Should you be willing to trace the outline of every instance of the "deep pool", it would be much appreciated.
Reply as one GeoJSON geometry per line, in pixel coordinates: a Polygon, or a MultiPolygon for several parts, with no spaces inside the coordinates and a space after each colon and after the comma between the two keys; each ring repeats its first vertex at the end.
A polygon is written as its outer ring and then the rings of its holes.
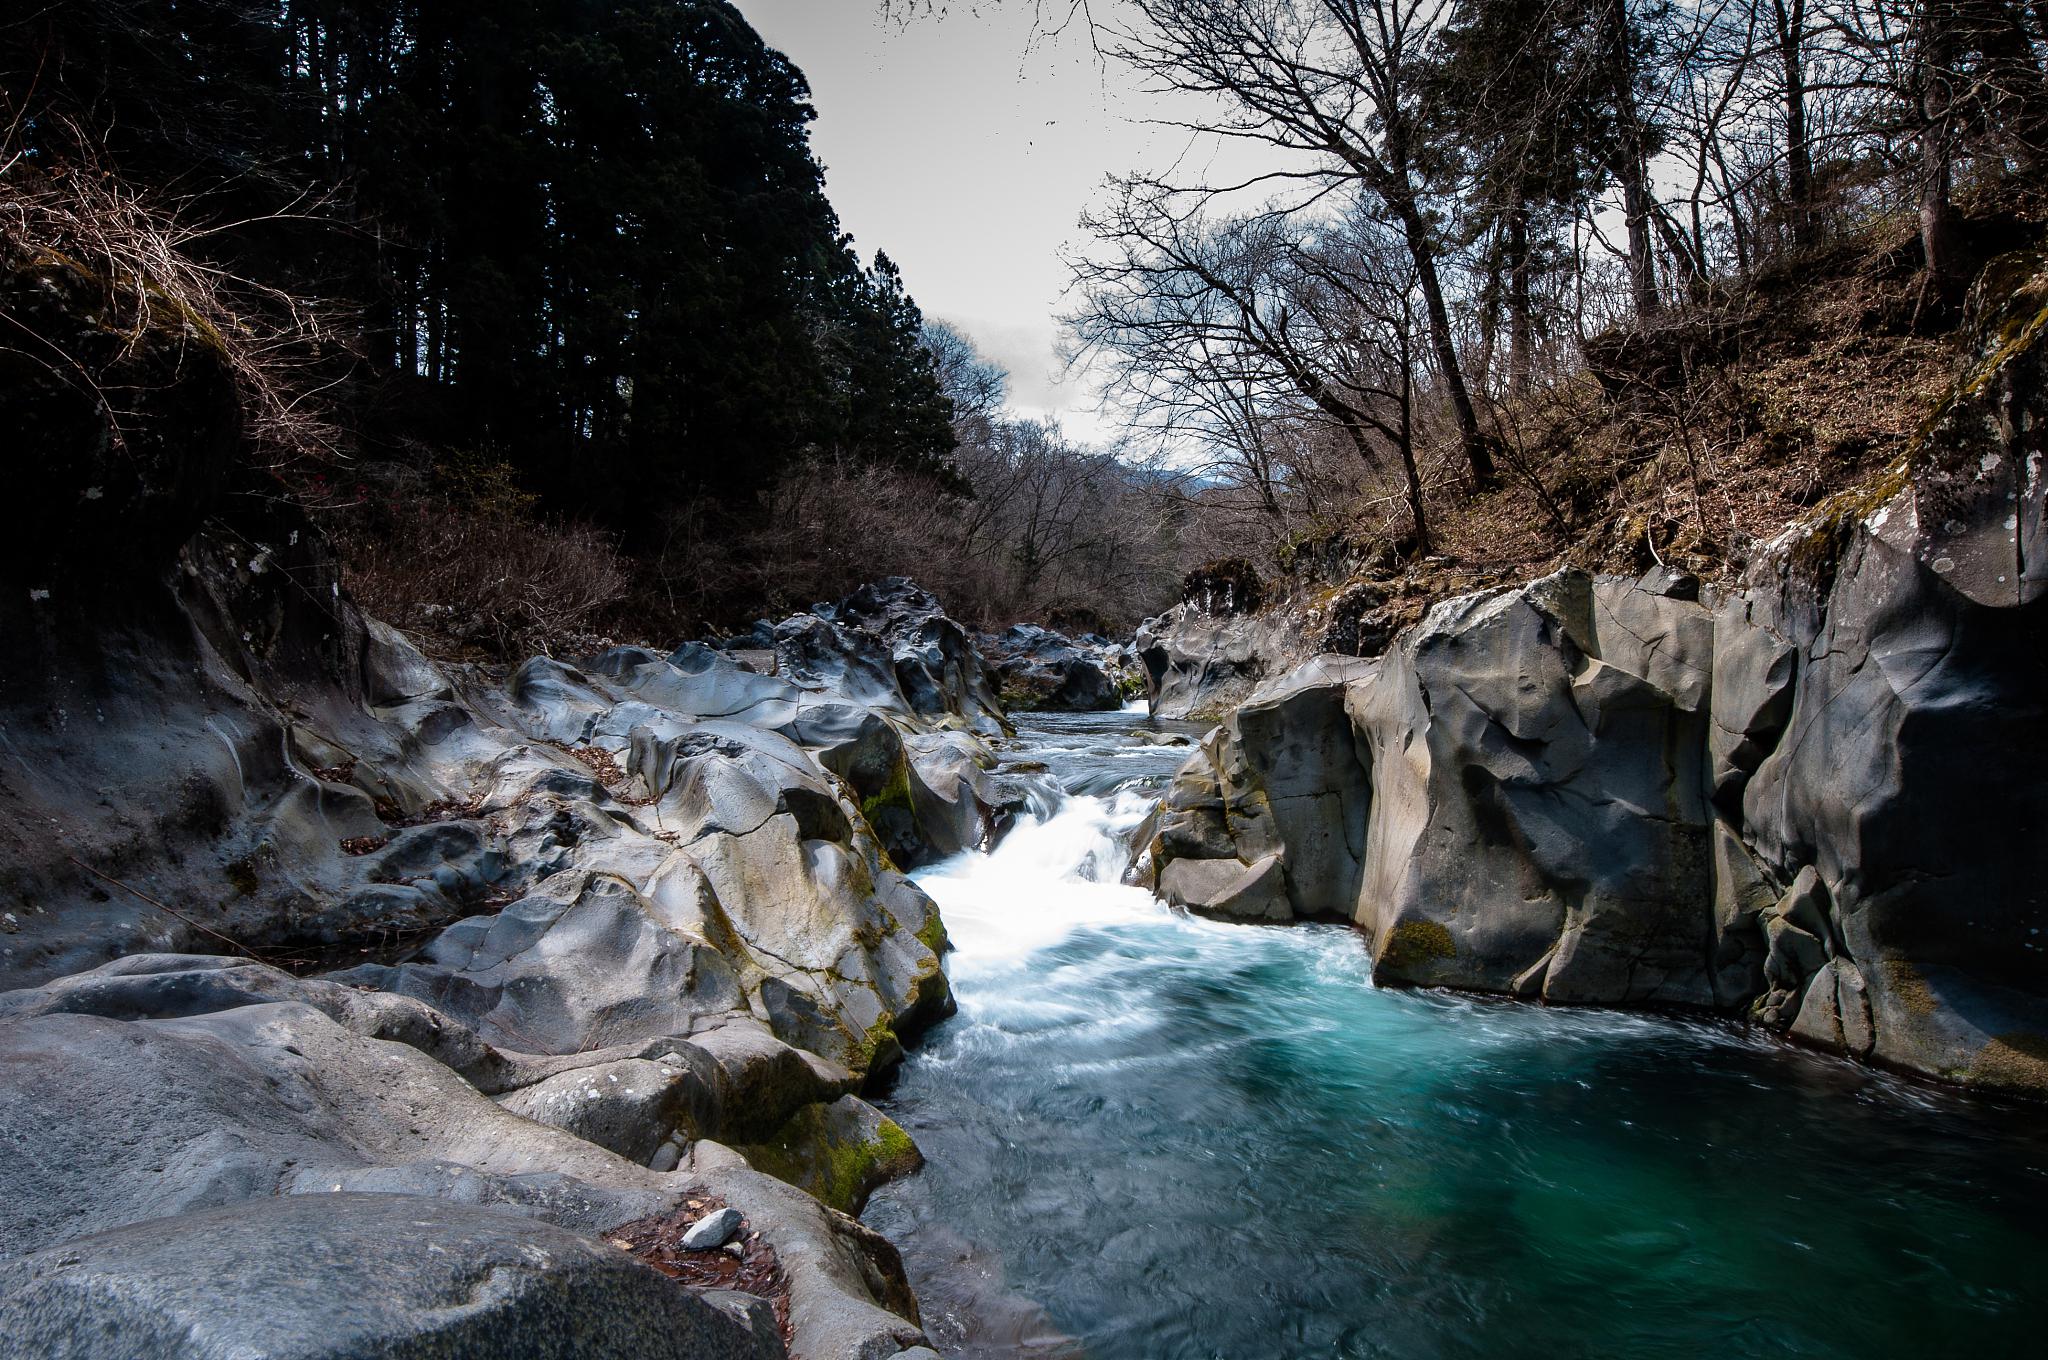
{"type": "Polygon", "coordinates": [[[1119,734],[1133,719],[1040,719],[1022,743],[1079,793],[1013,833],[991,856],[964,856],[919,876],[941,906],[957,950],[947,961],[961,1009],[910,1056],[886,1105],[926,1152],[926,1170],[878,1195],[866,1219],[902,1244],[934,1338],[955,1356],[1077,1353],[1108,1360],[1338,1356],[1437,1357],[2034,1356],[2048,1351],[2048,1113],[1940,1092],[1714,1023],[1373,988],[1360,937],[1341,926],[1252,927],[1194,921],[1115,883],[1118,835],[1141,818],[1147,800],[1101,766],[1121,760],[1142,789],[1184,753],[1129,750],[1119,734]]]}

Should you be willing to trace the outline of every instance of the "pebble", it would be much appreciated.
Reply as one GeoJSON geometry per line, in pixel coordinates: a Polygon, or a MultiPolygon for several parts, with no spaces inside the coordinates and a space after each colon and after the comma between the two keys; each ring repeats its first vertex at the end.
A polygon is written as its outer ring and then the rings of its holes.
{"type": "Polygon", "coordinates": [[[709,1214],[692,1225],[682,1237],[682,1246],[688,1250],[709,1250],[722,1246],[732,1238],[738,1230],[743,1217],[739,1211],[728,1207],[709,1214]]]}

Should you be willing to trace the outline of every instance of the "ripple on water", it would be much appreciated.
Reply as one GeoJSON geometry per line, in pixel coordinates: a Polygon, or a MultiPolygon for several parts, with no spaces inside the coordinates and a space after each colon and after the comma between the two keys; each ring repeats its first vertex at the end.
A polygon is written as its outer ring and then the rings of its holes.
{"type": "Polygon", "coordinates": [[[1965,1099],[1761,1041],[1728,1024],[1374,989],[1360,938],[1339,926],[1246,927],[1191,920],[1113,882],[1118,840],[1144,816],[1143,800],[1078,797],[987,855],[955,860],[923,875],[959,948],[948,963],[962,1006],[906,1063],[887,1104],[927,1153],[925,1172],[878,1194],[867,1218],[903,1245],[935,1337],[958,1355],[1052,1355],[1065,1331],[1101,1360],[1178,1357],[1863,1356],[2035,1354],[2048,1314],[2048,1120],[2039,1112],[1965,1099]]]}

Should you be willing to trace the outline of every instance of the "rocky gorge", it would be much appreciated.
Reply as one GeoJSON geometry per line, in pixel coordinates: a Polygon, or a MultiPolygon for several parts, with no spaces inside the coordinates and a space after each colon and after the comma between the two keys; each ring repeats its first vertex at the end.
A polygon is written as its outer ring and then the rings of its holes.
{"type": "Polygon", "coordinates": [[[237,481],[238,415],[208,349],[140,346],[152,397],[118,458],[95,439],[98,412],[55,383],[12,383],[7,416],[32,438],[49,514],[6,561],[9,653],[0,683],[0,868],[9,898],[0,937],[0,1131],[10,1155],[0,1225],[0,1329],[11,1353],[117,1357],[219,1355],[916,1356],[923,1333],[894,1248],[850,1217],[876,1183],[917,1165],[912,1141],[861,1096],[950,1005],[938,911],[901,867],[984,842],[1025,793],[991,774],[987,739],[1006,730],[986,668],[965,632],[908,581],[887,581],[770,628],[765,654],[616,647],[576,665],[538,656],[507,674],[436,662],[347,600],[324,542],[303,517],[237,481]],[[678,1285],[672,1248],[723,1205],[735,1213],[678,1285]]]}
{"type": "Polygon", "coordinates": [[[1140,639],[1156,707],[1179,715],[1244,694],[1179,776],[1144,836],[1135,873],[1168,900],[1208,914],[1255,920],[1341,918],[1369,934],[1376,981],[1477,990],[1558,1003],[1692,1008],[1738,1014],[1806,1043],[1924,1076],[2038,1097],[2048,1093],[2048,909],[2041,884],[2048,811],[2036,765],[2048,742],[2048,619],[2041,394],[2048,389],[2047,278],[2035,260],[1996,272],[1973,300],[1975,347],[1954,389],[1900,463],[1792,525],[1735,581],[1714,587],[1662,567],[1637,580],[1565,569],[1537,581],[1444,600],[1373,657],[1271,655],[1288,620],[1183,606],[1140,639]]]}
{"type": "MultiPolygon", "coordinates": [[[[1132,647],[1025,627],[977,640],[909,579],[889,578],[737,637],[491,667],[438,659],[355,607],[308,520],[237,481],[235,416],[203,347],[138,352],[159,395],[141,460],[106,460],[64,398],[20,385],[10,415],[36,435],[47,518],[7,558],[0,776],[0,1130],[11,1153],[0,1226],[0,1331],[28,1355],[917,1357],[933,1353],[899,1246],[855,1217],[880,1188],[919,1169],[919,1133],[891,1116],[890,1073],[955,1004],[936,890],[990,892],[960,868],[1022,826],[1044,840],[1067,804],[1114,799],[1071,857],[1097,889],[1127,873],[1176,908],[1242,922],[1342,921],[1365,937],[1370,968],[1338,980],[1499,994],[1533,1003],[1714,1012],[1852,1058],[1993,1093],[2048,1095],[2048,915],[2041,889],[2048,679],[2041,446],[2046,274],[1979,306],[1973,362],[1906,461],[1791,527],[1734,582],[1577,571],[1448,599],[1354,655],[1314,651],[1298,619],[1210,597],[1143,628],[1132,647]],[[1172,778],[1124,779],[1007,756],[1026,712],[1077,709],[1114,728],[1141,682],[1155,717],[1223,716],[1172,778]]],[[[1180,736],[1157,727],[1089,758],[1162,760],[1180,736]]],[[[1070,910],[1017,896],[1000,902],[1019,918],[1070,910]]],[[[1241,946],[1202,936],[1204,968],[1241,946]]]]}

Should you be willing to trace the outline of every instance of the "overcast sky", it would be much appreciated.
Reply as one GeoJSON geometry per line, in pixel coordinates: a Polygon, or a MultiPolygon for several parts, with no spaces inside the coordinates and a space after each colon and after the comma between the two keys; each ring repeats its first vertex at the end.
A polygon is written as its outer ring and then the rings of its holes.
{"type": "Polygon", "coordinates": [[[992,4],[953,0],[949,14],[907,21],[883,19],[879,0],[736,0],[738,7],[769,43],[789,56],[808,76],[819,115],[812,132],[814,150],[827,171],[829,197],[865,257],[883,249],[902,267],[908,286],[927,316],[950,321],[1011,372],[1012,406],[1021,413],[1058,416],[1071,434],[1099,440],[1116,432],[1090,414],[1093,403],[1084,381],[1059,382],[1055,320],[1067,280],[1060,250],[1081,240],[1076,221],[1108,175],[1141,167],[1159,169],[1191,154],[1209,163],[1219,154],[1212,148],[1190,149],[1186,135],[1145,125],[1159,111],[1126,73],[1099,61],[1085,31],[1033,35],[1031,0],[992,4]]]}

